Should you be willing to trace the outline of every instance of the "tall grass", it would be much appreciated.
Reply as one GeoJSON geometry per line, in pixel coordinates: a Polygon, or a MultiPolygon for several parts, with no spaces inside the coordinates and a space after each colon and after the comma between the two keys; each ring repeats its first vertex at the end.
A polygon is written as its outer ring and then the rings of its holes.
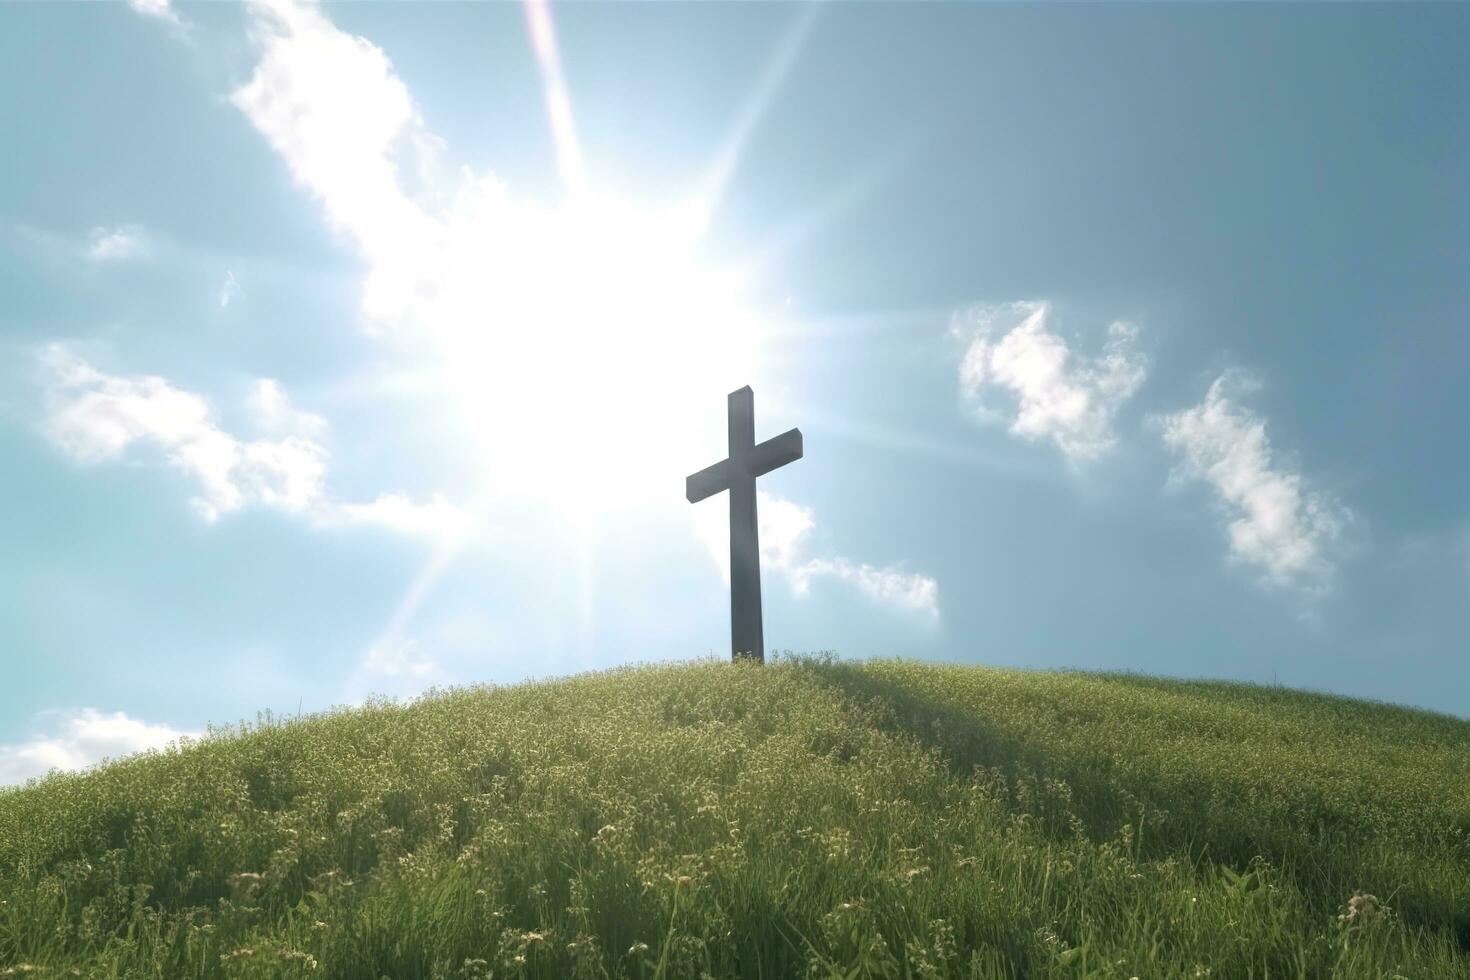
{"type": "Polygon", "coordinates": [[[762,668],[715,663],[631,669],[500,689],[471,689],[214,732],[200,743],[0,793],[0,976],[409,978],[600,977],[1427,978],[1470,977],[1470,724],[1440,716],[1273,689],[1090,675],[1028,673],[895,662],[843,664],[808,658],[762,668]]]}

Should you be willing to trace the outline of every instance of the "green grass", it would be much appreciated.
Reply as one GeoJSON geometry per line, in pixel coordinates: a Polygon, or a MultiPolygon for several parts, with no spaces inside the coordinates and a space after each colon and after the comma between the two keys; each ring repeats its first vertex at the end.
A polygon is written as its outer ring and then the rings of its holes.
{"type": "Polygon", "coordinates": [[[211,733],[203,742],[0,793],[0,976],[442,978],[629,977],[1377,978],[1470,978],[1470,723],[1427,713],[1273,688],[894,662],[847,664],[807,658],[759,668],[711,663],[623,670],[499,689],[471,689],[211,733]]]}

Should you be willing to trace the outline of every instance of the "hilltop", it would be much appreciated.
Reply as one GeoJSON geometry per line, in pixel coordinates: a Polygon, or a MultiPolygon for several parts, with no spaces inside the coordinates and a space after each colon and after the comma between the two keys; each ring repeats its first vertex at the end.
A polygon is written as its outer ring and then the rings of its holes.
{"type": "Polygon", "coordinates": [[[709,663],[634,668],[503,688],[472,688],[217,731],[198,743],[0,792],[0,976],[441,978],[536,977],[691,977],[1444,978],[1470,976],[1470,723],[1424,712],[1274,688],[1111,675],[1027,672],[889,661],[847,664],[808,658],[762,667],[709,663]]]}

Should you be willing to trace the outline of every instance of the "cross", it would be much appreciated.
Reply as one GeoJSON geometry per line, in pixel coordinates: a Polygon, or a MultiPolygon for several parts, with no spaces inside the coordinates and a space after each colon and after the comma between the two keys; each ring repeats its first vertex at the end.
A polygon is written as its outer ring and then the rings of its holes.
{"type": "Polygon", "coordinates": [[[725,490],[730,492],[730,563],[732,660],[746,657],[764,663],[755,478],[803,457],[803,445],[800,430],[794,428],[758,445],[754,444],[753,390],[748,385],[728,395],[728,457],[686,478],[686,497],[692,504],[725,490]]]}

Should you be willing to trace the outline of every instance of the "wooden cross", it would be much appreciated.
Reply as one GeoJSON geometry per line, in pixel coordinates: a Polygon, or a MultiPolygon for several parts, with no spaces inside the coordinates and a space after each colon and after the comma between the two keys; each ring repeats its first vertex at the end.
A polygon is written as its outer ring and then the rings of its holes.
{"type": "Polygon", "coordinates": [[[758,445],[754,444],[753,391],[748,385],[728,395],[728,457],[686,478],[686,497],[692,504],[728,489],[730,496],[730,568],[732,661],[744,657],[764,663],[755,478],[803,457],[802,434],[795,428],[758,445]]]}

